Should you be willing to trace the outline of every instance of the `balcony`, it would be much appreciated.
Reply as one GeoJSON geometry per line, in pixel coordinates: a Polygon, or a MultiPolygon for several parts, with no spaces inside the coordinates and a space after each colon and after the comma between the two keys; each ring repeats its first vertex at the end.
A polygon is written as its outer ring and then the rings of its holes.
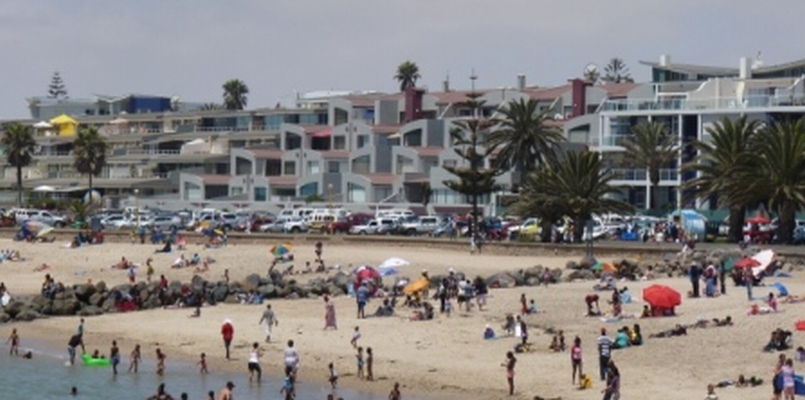
{"type": "Polygon", "coordinates": [[[662,98],[628,99],[608,100],[604,102],[601,108],[601,112],[659,111],[711,110],[723,109],[728,110],[741,110],[759,108],[794,107],[805,107],[805,95],[754,95],[741,98],[712,98],[692,99],[672,97],[662,98]]]}
{"type": "MultiPolygon", "coordinates": [[[[648,173],[646,169],[638,168],[631,169],[627,168],[615,168],[608,171],[613,176],[613,180],[635,182],[648,182],[648,173]]],[[[660,169],[660,182],[669,182],[667,181],[675,182],[678,180],[679,172],[677,169],[660,169]]]]}
{"type": "MultiPolygon", "coordinates": [[[[125,180],[148,179],[165,179],[168,177],[168,173],[156,173],[150,172],[142,173],[134,177],[129,174],[112,174],[108,171],[105,171],[92,179],[106,179],[125,180]]],[[[75,171],[50,171],[46,174],[48,179],[88,179],[88,176],[75,171]]]]}

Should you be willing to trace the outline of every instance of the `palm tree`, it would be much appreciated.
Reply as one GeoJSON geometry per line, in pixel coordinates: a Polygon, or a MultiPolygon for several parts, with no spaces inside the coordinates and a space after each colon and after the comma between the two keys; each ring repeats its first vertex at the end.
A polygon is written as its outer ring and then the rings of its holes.
{"type": "Polygon", "coordinates": [[[89,189],[90,197],[93,189],[92,178],[100,174],[106,164],[106,157],[109,146],[107,141],[98,131],[96,127],[90,126],[80,130],[73,144],[74,148],[74,166],[79,173],[89,175],[89,189]]]}
{"type": "Polygon", "coordinates": [[[635,167],[646,168],[651,186],[651,205],[654,210],[659,209],[658,193],[661,169],[666,168],[678,155],[678,139],[670,134],[668,128],[665,124],[655,121],[635,125],[632,131],[633,135],[624,140],[622,144],[631,163],[635,167]]]}
{"type": "Polygon", "coordinates": [[[33,136],[33,127],[17,123],[13,123],[6,129],[1,141],[5,152],[7,163],[16,168],[16,172],[18,195],[18,206],[22,207],[22,169],[31,163],[36,143],[33,136]]]}
{"type": "Polygon", "coordinates": [[[805,207],[805,119],[780,121],[768,128],[760,131],[755,137],[752,147],[752,156],[747,158],[747,162],[741,164],[738,172],[744,178],[743,183],[751,187],[736,194],[738,200],[747,204],[766,202],[770,208],[778,213],[779,218],[778,241],[791,244],[795,225],[795,213],[805,207]]]}
{"type": "Polygon", "coordinates": [[[741,201],[747,196],[737,195],[741,192],[747,190],[750,186],[746,184],[740,170],[752,155],[753,151],[752,145],[760,126],[760,122],[755,120],[749,121],[745,115],[734,121],[726,117],[706,130],[711,137],[711,141],[696,141],[693,145],[699,153],[698,159],[682,167],[697,173],[697,177],[687,182],[685,188],[690,189],[692,196],[705,199],[717,196],[719,204],[729,208],[729,232],[728,239],[733,242],[741,241],[745,215],[748,204],[741,201]]]}
{"type": "Polygon", "coordinates": [[[223,105],[216,103],[211,102],[209,103],[205,103],[200,107],[200,111],[208,111],[219,110],[224,109],[223,105]]]}
{"type": "Polygon", "coordinates": [[[522,215],[539,215],[543,217],[550,217],[552,221],[564,215],[573,219],[575,229],[573,233],[574,241],[580,242],[583,237],[585,222],[592,218],[593,214],[616,213],[628,212],[632,207],[625,202],[613,198],[621,193],[616,187],[610,185],[610,181],[615,178],[606,169],[599,153],[584,151],[569,151],[564,157],[549,160],[527,177],[524,187],[524,194],[518,200],[527,212],[522,215]]]}
{"type": "Polygon", "coordinates": [[[611,59],[609,63],[606,65],[604,70],[605,74],[602,80],[608,83],[629,83],[634,82],[633,78],[630,75],[629,68],[621,58],[616,57],[611,59]]]}
{"type": "Polygon", "coordinates": [[[396,75],[394,77],[395,80],[397,80],[400,86],[400,91],[403,92],[407,89],[411,88],[416,86],[416,81],[421,78],[417,64],[413,62],[409,61],[405,61],[398,66],[396,75]]]}
{"type": "Polygon", "coordinates": [[[429,182],[425,182],[421,184],[421,203],[425,209],[426,214],[427,212],[427,208],[431,201],[433,195],[433,191],[429,182]]]}
{"type": "Polygon", "coordinates": [[[553,120],[549,111],[539,111],[538,103],[535,99],[521,100],[511,102],[499,111],[502,116],[497,122],[497,129],[490,134],[489,142],[500,149],[498,156],[499,166],[504,169],[514,169],[523,174],[531,173],[537,166],[547,158],[553,158],[560,142],[564,141],[564,136],[556,127],[547,125],[553,120]]]}
{"type": "Polygon", "coordinates": [[[232,110],[242,110],[247,106],[248,100],[247,96],[249,93],[249,88],[243,81],[236,79],[232,79],[225,82],[222,87],[224,92],[223,95],[223,104],[225,109],[232,110]]]}

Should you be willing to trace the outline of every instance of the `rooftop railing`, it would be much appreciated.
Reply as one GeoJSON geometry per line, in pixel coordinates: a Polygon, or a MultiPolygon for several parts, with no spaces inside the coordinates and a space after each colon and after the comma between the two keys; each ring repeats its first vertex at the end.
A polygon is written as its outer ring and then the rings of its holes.
{"type": "MultiPolygon", "coordinates": [[[[609,170],[609,172],[613,177],[613,179],[623,181],[644,182],[648,181],[648,170],[641,168],[614,168],[609,170]]],[[[678,169],[660,169],[660,181],[674,181],[678,180],[678,169]]]]}
{"type": "Polygon", "coordinates": [[[694,99],[689,99],[669,97],[665,98],[661,96],[657,98],[639,99],[622,99],[605,101],[600,111],[605,112],[651,111],[678,110],[736,109],[768,108],[800,106],[805,108],[805,95],[778,96],[770,95],[758,95],[741,98],[731,98],[727,97],[694,99]]]}

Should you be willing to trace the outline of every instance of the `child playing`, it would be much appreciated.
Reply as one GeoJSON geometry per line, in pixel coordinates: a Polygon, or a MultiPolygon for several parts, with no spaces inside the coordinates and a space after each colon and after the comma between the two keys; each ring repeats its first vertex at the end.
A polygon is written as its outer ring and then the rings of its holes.
{"type": "Polygon", "coordinates": [[[366,379],[369,381],[373,381],[373,355],[372,348],[368,347],[366,351],[367,352],[366,361],[367,372],[366,379]]]}
{"type": "Polygon", "coordinates": [[[197,365],[199,365],[200,370],[198,371],[202,374],[207,374],[208,372],[206,359],[206,355],[205,353],[201,353],[200,358],[200,360],[197,365]]]}
{"type": "Polygon", "coordinates": [[[357,343],[360,338],[361,338],[361,334],[358,326],[355,326],[351,341],[350,342],[353,347],[354,348],[358,348],[357,343]]]}
{"type": "Polygon", "coordinates": [[[537,314],[538,312],[534,299],[531,299],[529,303],[529,307],[528,312],[530,314],[537,314]]]}
{"type": "Polygon", "coordinates": [[[526,297],[525,293],[522,293],[520,297],[521,313],[521,315],[526,315],[528,312],[528,308],[527,304],[526,297]]]}
{"type": "Polygon", "coordinates": [[[364,377],[364,362],[363,349],[362,347],[358,347],[356,356],[357,362],[357,375],[358,379],[363,379],[364,377]]]}
{"type": "Polygon", "coordinates": [[[559,344],[559,350],[557,350],[562,352],[566,350],[565,338],[563,332],[563,330],[560,330],[558,334],[559,344]]]}
{"type": "Polygon", "coordinates": [[[292,367],[286,365],[285,371],[286,375],[284,381],[283,387],[281,388],[280,393],[285,395],[284,398],[286,400],[291,400],[295,398],[295,394],[294,381],[292,377],[292,367]]]}
{"type": "Polygon", "coordinates": [[[15,327],[12,331],[12,332],[7,341],[7,345],[10,342],[9,355],[13,355],[18,356],[19,346],[19,336],[15,327]]]}
{"type": "Polygon", "coordinates": [[[583,384],[583,380],[585,376],[582,372],[582,355],[581,340],[577,335],[574,340],[574,344],[571,348],[572,376],[572,383],[575,384],[577,374],[578,372],[579,380],[580,384],[583,384]]]}
{"type": "Polygon", "coordinates": [[[329,363],[328,367],[329,369],[329,382],[331,385],[332,389],[335,389],[337,385],[338,377],[337,372],[335,371],[333,363],[329,363]]]}
{"type": "Polygon", "coordinates": [[[557,334],[552,337],[551,345],[550,343],[549,350],[550,350],[554,352],[558,352],[559,350],[559,342],[557,334]]]}
{"type": "Polygon", "coordinates": [[[515,327],[515,322],[514,318],[511,314],[507,314],[503,328],[506,332],[507,335],[510,336],[514,335],[515,327]]]}
{"type": "Polygon", "coordinates": [[[592,381],[589,375],[587,374],[581,374],[580,382],[578,390],[582,390],[591,389],[592,387],[592,381]]]}
{"type": "Polygon", "coordinates": [[[450,298],[446,298],[445,301],[444,311],[447,317],[451,317],[450,316],[452,309],[452,301],[450,298]]]}
{"type": "Polygon", "coordinates": [[[141,361],[141,355],[140,344],[136,344],[130,355],[130,364],[128,372],[132,372],[137,373],[138,369],[139,362],[141,361]]]}

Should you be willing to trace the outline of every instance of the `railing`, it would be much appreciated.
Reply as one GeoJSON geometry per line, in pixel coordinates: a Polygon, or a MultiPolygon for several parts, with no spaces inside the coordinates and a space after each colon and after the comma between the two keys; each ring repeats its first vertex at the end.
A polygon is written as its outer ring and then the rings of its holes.
{"type": "Polygon", "coordinates": [[[805,96],[801,95],[789,96],[782,96],[762,95],[760,96],[749,96],[741,98],[707,98],[699,99],[663,98],[629,99],[609,100],[605,101],[600,111],[604,112],[646,111],[661,110],[694,110],[717,109],[742,109],[805,106],[805,96]]]}
{"type": "Polygon", "coordinates": [[[234,131],[238,129],[235,127],[200,127],[199,126],[195,127],[195,132],[225,132],[234,131]]]}
{"type": "Polygon", "coordinates": [[[60,151],[56,152],[41,152],[34,154],[34,156],[41,157],[68,157],[73,155],[74,154],[70,151],[60,151]]]}
{"type": "Polygon", "coordinates": [[[172,149],[164,149],[160,150],[156,149],[152,150],[136,148],[131,149],[125,149],[125,155],[150,155],[154,156],[163,155],[176,155],[180,154],[180,150],[172,149]]]}
{"type": "MultiPolygon", "coordinates": [[[[122,180],[145,179],[165,179],[168,177],[168,173],[157,173],[149,172],[133,176],[125,173],[119,174],[114,174],[107,172],[92,178],[95,179],[107,179],[122,180]]],[[[75,171],[60,171],[56,172],[47,172],[47,179],[77,179],[88,178],[88,176],[75,171]]]]}
{"type": "MultiPolygon", "coordinates": [[[[614,168],[609,170],[609,172],[613,177],[613,179],[623,181],[630,181],[634,182],[639,181],[644,182],[648,181],[648,172],[646,169],[638,168],[631,169],[627,168],[614,168]]],[[[660,181],[677,181],[678,179],[679,173],[677,169],[660,169],[660,181]]]]}

